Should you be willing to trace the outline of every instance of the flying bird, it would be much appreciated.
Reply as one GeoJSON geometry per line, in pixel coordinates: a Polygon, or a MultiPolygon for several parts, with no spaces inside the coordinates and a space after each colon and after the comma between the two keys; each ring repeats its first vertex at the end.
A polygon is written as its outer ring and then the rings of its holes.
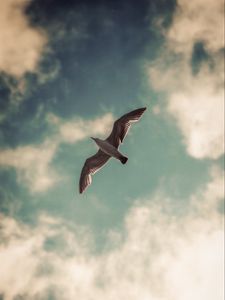
{"type": "Polygon", "coordinates": [[[146,109],[146,107],[140,108],[132,111],[124,115],[115,121],[113,127],[112,131],[108,137],[104,140],[97,138],[91,137],[95,142],[99,148],[98,152],[94,155],[88,158],[85,162],[81,172],[79,186],[79,192],[83,193],[87,187],[91,184],[92,180],[91,176],[101,169],[108,161],[112,157],[113,157],[121,161],[122,164],[125,164],[127,162],[128,158],[121,153],[118,149],[120,145],[123,141],[128,132],[130,127],[133,122],[137,122],[139,120],[146,109]]]}

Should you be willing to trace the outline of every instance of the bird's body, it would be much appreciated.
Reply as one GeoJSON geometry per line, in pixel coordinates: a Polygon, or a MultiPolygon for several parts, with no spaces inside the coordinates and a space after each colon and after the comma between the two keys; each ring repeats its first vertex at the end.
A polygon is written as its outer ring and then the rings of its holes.
{"type": "Polygon", "coordinates": [[[123,141],[132,123],[138,121],[146,109],[147,108],[139,108],[124,115],[120,118],[114,122],[113,128],[111,133],[108,138],[104,140],[97,138],[92,138],[98,146],[99,148],[98,152],[94,155],[90,157],[86,160],[81,172],[80,179],[79,188],[80,194],[92,183],[91,175],[95,174],[99,170],[106,164],[111,157],[113,157],[121,161],[122,164],[125,164],[127,162],[128,158],[121,153],[118,149],[120,145],[123,141]]]}
{"type": "Polygon", "coordinates": [[[126,158],[123,154],[118,151],[117,148],[116,148],[106,140],[102,140],[98,138],[92,138],[102,151],[108,155],[117,159],[121,161],[122,158],[122,161],[125,157],[126,158]]]}

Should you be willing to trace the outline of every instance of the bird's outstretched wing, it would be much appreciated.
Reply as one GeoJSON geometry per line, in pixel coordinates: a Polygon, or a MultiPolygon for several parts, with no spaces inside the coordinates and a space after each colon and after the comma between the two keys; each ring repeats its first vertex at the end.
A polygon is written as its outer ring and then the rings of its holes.
{"type": "Polygon", "coordinates": [[[96,154],[88,158],[85,162],[81,172],[79,186],[79,192],[81,193],[91,184],[92,180],[91,175],[95,174],[95,173],[103,167],[109,159],[111,157],[102,151],[100,149],[96,154]]]}
{"type": "Polygon", "coordinates": [[[124,115],[114,122],[113,128],[111,133],[107,139],[106,140],[115,147],[118,148],[120,144],[121,143],[122,143],[125,137],[128,132],[130,127],[133,122],[137,122],[140,118],[146,109],[147,108],[140,108],[135,110],[134,110],[124,115]]]}

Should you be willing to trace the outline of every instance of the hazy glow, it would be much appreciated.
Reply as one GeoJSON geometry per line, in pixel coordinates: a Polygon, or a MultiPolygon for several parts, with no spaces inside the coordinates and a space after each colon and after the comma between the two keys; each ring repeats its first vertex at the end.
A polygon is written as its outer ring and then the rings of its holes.
{"type": "Polygon", "coordinates": [[[214,300],[224,300],[224,217],[223,213],[224,185],[223,161],[224,145],[224,6],[223,0],[131,1],[69,1],[1,0],[0,8],[0,181],[0,299],[13,300],[214,300]],[[91,188],[80,196],[78,187],[80,172],[86,158],[96,153],[97,147],[89,137],[107,138],[111,130],[114,119],[113,112],[117,118],[124,113],[143,106],[148,108],[142,119],[130,132],[120,150],[130,158],[125,166],[114,160],[104,168],[104,172],[98,172],[91,188]]]}
{"type": "MultiPolygon", "coordinates": [[[[156,194],[150,199],[138,200],[126,215],[124,223],[125,239],[118,238],[115,247],[99,255],[93,255],[90,241],[91,239],[90,233],[76,226],[72,229],[70,224],[61,219],[57,219],[46,216],[40,216],[39,224],[33,228],[23,225],[11,218],[2,216],[1,221],[1,242],[0,261],[1,265],[0,274],[2,279],[0,285],[0,291],[10,300],[18,294],[33,297],[38,294],[40,298],[46,296],[53,286],[55,299],[72,299],[77,298],[81,300],[93,299],[111,300],[128,298],[134,300],[144,299],[167,300],[194,299],[223,300],[223,276],[224,254],[223,243],[224,239],[222,217],[217,210],[218,201],[222,201],[223,193],[223,184],[221,180],[221,171],[212,172],[212,181],[198,190],[192,197],[186,215],[173,217],[171,213],[173,199],[167,199],[161,192],[156,194]],[[58,247],[46,248],[47,240],[59,239],[58,247]]],[[[112,236],[110,233],[108,242],[111,243],[112,236]]],[[[115,232],[115,236],[121,233],[115,232]]]]}

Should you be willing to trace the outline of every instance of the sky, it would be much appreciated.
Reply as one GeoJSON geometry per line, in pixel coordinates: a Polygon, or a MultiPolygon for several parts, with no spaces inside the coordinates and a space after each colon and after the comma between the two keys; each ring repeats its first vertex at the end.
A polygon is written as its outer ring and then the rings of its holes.
{"type": "Polygon", "coordinates": [[[126,300],[222,300],[224,296],[224,101],[224,2],[220,0],[139,0],[107,1],[14,0],[0,1],[0,249],[0,300],[126,300]],[[113,159],[93,177],[92,185],[80,196],[78,187],[80,172],[86,158],[96,153],[97,147],[89,137],[106,138],[110,133],[113,122],[123,114],[140,107],[148,107],[140,121],[133,125],[119,150],[130,159],[125,166],[113,159]]]}

